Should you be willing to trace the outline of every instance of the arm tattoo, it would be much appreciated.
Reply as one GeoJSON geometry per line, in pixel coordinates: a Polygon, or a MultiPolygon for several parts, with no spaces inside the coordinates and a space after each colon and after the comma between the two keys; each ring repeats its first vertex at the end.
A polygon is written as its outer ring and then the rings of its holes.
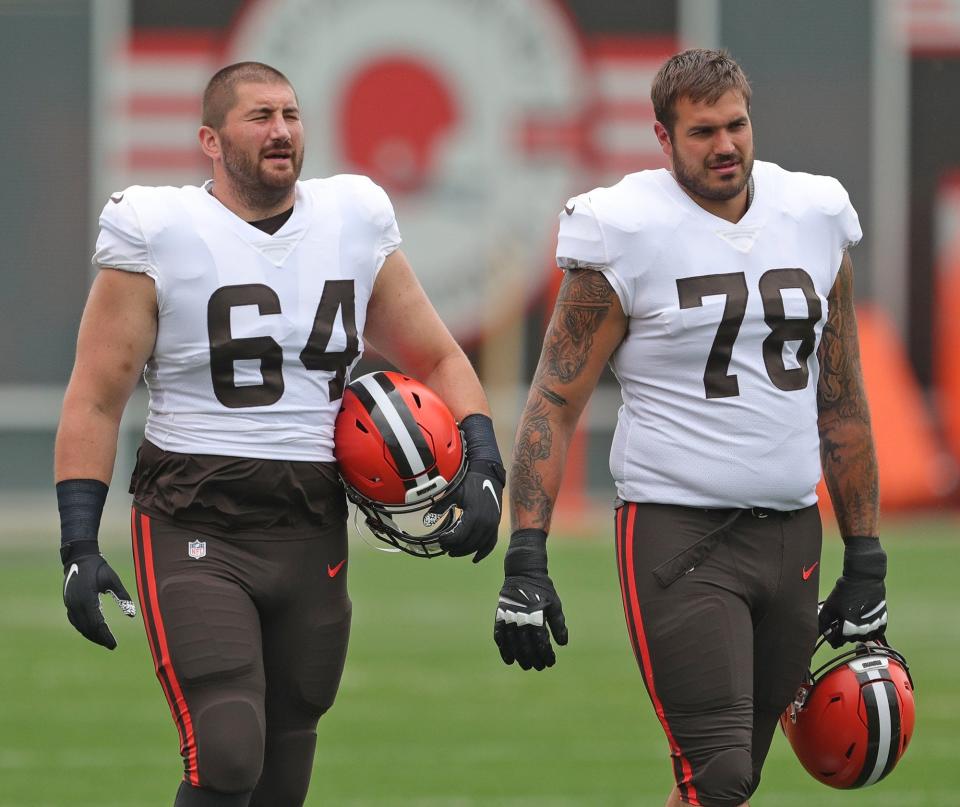
{"type": "Polygon", "coordinates": [[[819,349],[820,373],[817,394],[822,468],[842,535],[876,535],[879,492],[877,467],[868,406],[861,373],[852,286],[852,266],[846,255],[830,296],[828,320],[824,328],[819,349]]]}
{"type": "Polygon", "coordinates": [[[553,446],[553,437],[548,414],[548,407],[541,396],[531,396],[523,413],[515,444],[509,482],[512,508],[514,515],[519,509],[532,513],[538,525],[547,530],[553,510],[553,499],[546,492],[542,475],[536,471],[536,462],[550,459],[553,446]]]}
{"type": "Polygon", "coordinates": [[[614,291],[601,273],[591,269],[570,268],[565,273],[533,382],[533,387],[518,428],[510,474],[511,513],[515,521],[522,512],[525,525],[549,529],[568,439],[567,427],[571,429],[577,413],[571,413],[583,391],[576,388],[577,381],[586,383],[583,373],[590,361],[596,334],[609,315],[615,303],[614,291]],[[575,403],[572,408],[567,396],[573,396],[575,403]]]}
{"type": "Polygon", "coordinates": [[[869,413],[860,370],[858,342],[856,336],[855,314],[852,299],[852,274],[841,269],[836,281],[836,288],[829,301],[829,316],[824,328],[819,349],[820,369],[820,379],[818,389],[818,405],[821,416],[829,413],[840,418],[854,418],[869,426],[869,413]]]}
{"type": "Polygon", "coordinates": [[[559,293],[554,314],[544,347],[536,381],[542,382],[544,376],[552,375],[564,383],[572,382],[584,368],[593,343],[593,336],[610,311],[613,292],[606,278],[600,273],[593,270],[573,269],[566,271],[559,293]]]}
{"type": "Polygon", "coordinates": [[[535,386],[538,392],[545,398],[556,406],[566,406],[568,402],[564,397],[552,390],[541,384],[536,384],[535,386]]]}

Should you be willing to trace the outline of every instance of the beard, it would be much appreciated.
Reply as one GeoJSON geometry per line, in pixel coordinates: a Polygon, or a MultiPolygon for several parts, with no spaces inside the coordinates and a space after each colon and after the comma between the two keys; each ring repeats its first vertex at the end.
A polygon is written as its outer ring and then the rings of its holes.
{"type": "Polygon", "coordinates": [[[269,170],[269,166],[263,164],[259,155],[253,156],[235,145],[225,134],[221,133],[221,143],[224,169],[238,195],[245,205],[255,210],[263,210],[272,208],[283,201],[295,184],[301,172],[304,154],[303,147],[296,151],[289,142],[283,143],[278,142],[271,144],[270,149],[284,148],[291,149],[291,171],[278,174],[269,170]]]}
{"type": "Polygon", "coordinates": [[[679,184],[692,194],[711,201],[723,202],[734,198],[746,188],[752,174],[754,158],[752,154],[744,156],[736,155],[725,155],[726,159],[722,158],[713,158],[713,164],[728,161],[731,156],[739,161],[743,168],[743,175],[739,181],[729,180],[711,184],[709,174],[710,168],[705,164],[701,169],[684,162],[675,149],[671,162],[674,177],[679,184]]]}

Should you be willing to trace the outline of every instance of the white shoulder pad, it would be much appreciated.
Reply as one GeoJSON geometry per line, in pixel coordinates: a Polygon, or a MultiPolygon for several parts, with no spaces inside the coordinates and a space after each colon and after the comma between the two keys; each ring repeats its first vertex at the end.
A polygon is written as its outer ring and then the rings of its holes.
{"type": "Polygon", "coordinates": [[[341,199],[341,207],[345,212],[353,214],[370,224],[377,231],[375,252],[378,269],[388,255],[397,249],[402,242],[393,206],[385,190],[368,177],[362,175],[340,174],[329,178],[341,199]]]}
{"type": "Polygon", "coordinates": [[[776,176],[781,184],[782,204],[792,211],[793,215],[804,216],[813,213],[831,233],[835,242],[841,250],[856,244],[862,237],[862,232],[857,214],[843,185],[835,177],[787,171],[773,164],[759,164],[772,176],[776,176]]]}
{"type": "Polygon", "coordinates": [[[616,216],[610,213],[616,209],[618,191],[614,188],[601,188],[569,199],[559,215],[560,222],[556,258],[557,265],[562,269],[589,269],[601,271],[619,298],[624,311],[629,311],[632,304],[634,283],[631,279],[624,276],[620,259],[627,247],[629,236],[616,216]]]}
{"type": "Polygon", "coordinates": [[[393,207],[384,189],[367,176],[351,174],[340,174],[330,177],[331,183],[336,187],[338,192],[351,200],[359,213],[364,214],[372,221],[381,226],[385,226],[395,219],[393,207]]]}
{"type": "Polygon", "coordinates": [[[609,187],[598,188],[569,200],[560,216],[560,228],[557,257],[566,259],[561,265],[569,264],[574,260],[584,265],[619,267],[620,272],[631,274],[638,272],[645,261],[645,256],[662,232],[673,232],[676,214],[671,206],[664,204],[663,192],[657,182],[655,171],[642,171],[624,177],[621,181],[609,187]]]}
{"type": "Polygon", "coordinates": [[[151,189],[140,186],[131,186],[110,196],[101,213],[99,221],[100,230],[92,260],[95,265],[142,273],[154,273],[154,267],[150,258],[146,240],[137,210],[138,203],[151,189]]]}

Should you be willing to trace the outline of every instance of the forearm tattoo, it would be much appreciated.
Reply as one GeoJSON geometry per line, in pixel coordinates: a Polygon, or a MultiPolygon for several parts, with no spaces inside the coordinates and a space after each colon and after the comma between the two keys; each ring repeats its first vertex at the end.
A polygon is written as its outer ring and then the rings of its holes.
{"type": "Polygon", "coordinates": [[[553,499],[546,493],[542,476],[536,469],[536,463],[550,460],[553,444],[553,436],[548,414],[548,405],[541,395],[532,395],[526,406],[517,434],[510,474],[509,486],[513,513],[522,510],[532,515],[537,523],[533,525],[547,529],[552,515],[553,499]]]}
{"type": "Polygon", "coordinates": [[[540,383],[535,385],[537,391],[550,402],[559,407],[566,406],[568,402],[564,397],[540,383]]]}
{"type": "Polygon", "coordinates": [[[533,387],[518,428],[510,474],[510,495],[514,519],[521,511],[527,516],[528,526],[549,527],[565,455],[564,438],[555,440],[554,431],[559,411],[569,406],[569,400],[557,388],[576,381],[587,365],[597,331],[610,312],[614,293],[606,279],[596,270],[569,269],[564,276],[533,383],[533,387]]]}
{"type": "Polygon", "coordinates": [[[824,328],[819,349],[820,374],[817,395],[822,468],[842,535],[874,535],[877,531],[879,494],[878,473],[867,400],[861,373],[852,287],[852,266],[846,255],[830,296],[829,316],[824,328]]]}

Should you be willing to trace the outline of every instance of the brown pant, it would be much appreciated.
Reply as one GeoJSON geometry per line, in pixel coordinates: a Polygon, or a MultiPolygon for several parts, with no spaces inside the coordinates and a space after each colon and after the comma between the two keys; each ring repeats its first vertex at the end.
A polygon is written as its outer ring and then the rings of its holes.
{"type": "Polygon", "coordinates": [[[341,520],[319,529],[314,537],[299,540],[253,539],[229,541],[149,516],[133,508],[132,533],[137,582],[146,631],[157,674],[178,729],[185,781],[195,786],[225,793],[254,792],[250,805],[300,805],[305,800],[315,750],[317,721],[334,701],[346,656],[351,610],[346,583],[347,542],[345,525],[341,520]]]}
{"type": "Polygon", "coordinates": [[[711,510],[665,505],[627,503],[616,509],[617,559],[628,631],[648,693],[667,737],[680,796],[686,803],[708,807],[739,805],[755,791],[779,715],[792,698],[809,665],[816,639],[821,523],[816,505],[795,512],[711,510]]]}

